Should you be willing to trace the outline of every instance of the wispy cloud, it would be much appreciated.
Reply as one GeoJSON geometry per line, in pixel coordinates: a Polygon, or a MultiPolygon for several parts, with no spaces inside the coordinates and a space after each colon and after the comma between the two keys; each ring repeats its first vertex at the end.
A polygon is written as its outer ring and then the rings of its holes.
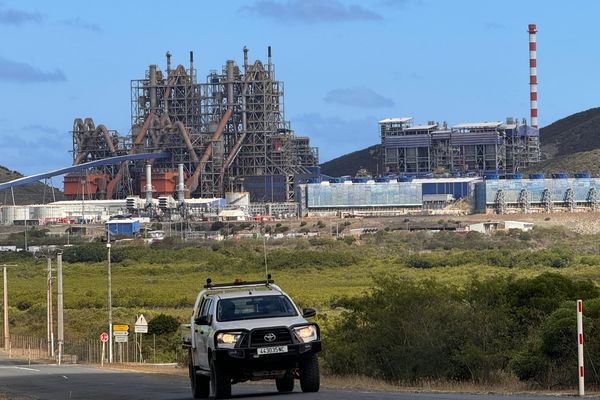
{"type": "Polygon", "coordinates": [[[45,82],[59,82],[66,81],[66,77],[62,70],[58,69],[54,69],[53,71],[46,72],[27,63],[14,61],[4,58],[0,56],[0,81],[17,82],[22,83],[45,82]]]}
{"type": "Polygon", "coordinates": [[[383,20],[383,18],[380,14],[355,4],[346,5],[337,0],[288,0],[284,1],[270,0],[256,0],[252,5],[241,7],[241,11],[258,15],[262,17],[280,21],[312,23],[353,21],[361,20],[372,21],[383,20]]]}
{"type": "Polygon", "coordinates": [[[15,9],[10,8],[6,8],[0,3],[0,25],[9,25],[20,26],[28,23],[39,24],[45,19],[45,15],[38,12],[31,12],[15,9]]]}
{"type": "Polygon", "coordinates": [[[32,131],[39,132],[50,135],[54,135],[58,134],[58,130],[55,128],[46,125],[38,124],[31,124],[24,126],[20,129],[23,131],[30,132],[32,131]]]}
{"type": "Polygon", "coordinates": [[[324,99],[326,102],[339,104],[356,107],[367,108],[376,108],[391,107],[395,104],[392,100],[381,95],[369,88],[363,87],[353,87],[355,88],[339,89],[334,89],[327,93],[324,99]]]}
{"type": "Polygon", "coordinates": [[[72,18],[61,21],[62,25],[79,29],[89,30],[95,32],[101,32],[102,30],[99,24],[86,21],[80,18],[72,18]]]}

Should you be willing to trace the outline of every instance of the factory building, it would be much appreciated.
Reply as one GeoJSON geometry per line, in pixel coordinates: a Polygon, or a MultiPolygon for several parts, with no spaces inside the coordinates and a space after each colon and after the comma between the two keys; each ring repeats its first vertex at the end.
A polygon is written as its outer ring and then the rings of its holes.
{"type": "Polygon", "coordinates": [[[505,179],[500,179],[494,175],[487,176],[484,180],[476,184],[475,197],[475,211],[479,213],[497,213],[502,214],[516,212],[527,213],[531,212],[574,211],[600,211],[600,179],[592,178],[589,173],[578,173],[571,179],[567,173],[554,173],[548,180],[544,174],[529,174],[529,179],[523,179],[522,173],[510,175],[505,179]]]}
{"type": "Polygon", "coordinates": [[[166,56],[166,67],[162,70],[155,64],[149,65],[142,78],[131,80],[131,135],[124,136],[102,125],[96,125],[91,118],[75,119],[73,127],[73,165],[119,156],[144,153],[166,153],[165,157],[148,160],[153,172],[151,182],[145,177],[145,160],[123,162],[119,164],[107,165],[65,176],[64,181],[65,195],[68,199],[120,199],[145,192],[147,187],[152,186],[154,198],[175,196],[179,174],[183,174],[185,198],[222,198],[226,192],[247,191],[254,202],[292,202],[294,194],[294,178],[315,172],[318,164],[318,150],[310,146],[308,137],[296,136],[284,114],[284,83],[275,78],[275,70],[269,46],[267,62],[248,60],[248,50],[244,48],[243,66],[227,59],[221,71],[211,71],[202,82],[198,80],[192,52],[187,69],[182,64],[172,68],[170,52],[166,56]],[[181,163],[183,170],[177,169],[181,163]]]}
{"type": "Polygon", "coordinates": [[[296,197],[299,207],[300,216],[322,215],[346,213],[354,215],[392,215],[413,212],[420,212],[425,209],[436,209],[443,208],[460,199],[472,196],[474,185],[478,178],[414,179],[406,176],[393,179],[388,177],[372,179],[368,178],[357,178],[353,179],[335,178],[321,181],[313,180],[298,187],[296,197]]]}
{"type": "Polygon", "coordinates": [[[483,174],[488,172],[499,173],[513,173],[540,161],[539,130],[512,118],[507,118],[506,123],[497,122],[463,123],[450,127],[445,123],[441,124],[431,121],[422,125],[412,125],[413,119],[409,117],[402,118],[389,118],[379,121],[379,128],[382,147],[383,171],[387,174],[401,174],[422,175],[434,172],[441,173],[464,173],[483,174]]]}

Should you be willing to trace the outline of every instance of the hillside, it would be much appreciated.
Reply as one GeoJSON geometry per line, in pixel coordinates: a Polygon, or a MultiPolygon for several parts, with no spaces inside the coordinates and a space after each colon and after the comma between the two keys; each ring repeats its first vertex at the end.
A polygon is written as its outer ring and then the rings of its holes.
{"type": "Polygon", "coordinates": [[[540,129],[540,140],[542,144],[542,152],[545,157],[549,159],[557,156],[561,156],[575,153],[589,151],[593,149],[600,148],[600,108],[594,108],[568,116],[540,129]]]}
{"type": "Polygon", "coordinates": [[[326,175],[335,176],[341,176],[348,175],[355,176],[357,171],[361,168],[365,169],[372,175],[377,175],[381,168],[379,162],[380,145],[377,144],[336,158],[321,164],[321,172],[326,175]]]}
{"type": "Polygon", "coordinates": [[[547,174],[554,172],[569,172],[571,175],[575,172],[591,172],[594,177],[600,177],[600,148],[589,151],[581,152],[559,156],[544,161],[522,172],[543,172],[547,174]]]}
{"type": "MultiPolygon", "coordinates": [[[[580,112],[561,119],[545,127],[540,130],[541,151],[546,162],[541,163],[539,167],[530,169],[532,171],[554,172],[559,170],[572,172],[579,171],[588,171],[593,172],[595,176],[600,176],[600,152],[590,151],[600,148],[600,107],[580,112]],[[569,155],[573,155],[572,159],[569,155]]],[[[350,153],[321,164],[323,174],[334,176],[355,175],[359,168],[365,168],[374,176],[381,168],[378,164],[379,150],[379,144],[350,153]]]]}
{"type": "MultiPolygon", "coordinates": [[[[40,182],[37,182],[14,188],[14,200],[17,205],[46,203],[54,201],[53,200],[52,188],[40,182]]],[[[0,183],[6,182],[15,179],[22,177],[23,175],[15,171],[10,170],[0,165],[0,183]]],[[[0,191],[0,204],[8,204],[12,205],[13,201],[11,191],[9,190],[0,191]]],[[[57,201],[64,200],[64,194],[58,189],[54,187],[54,196],[57,201]]]]}

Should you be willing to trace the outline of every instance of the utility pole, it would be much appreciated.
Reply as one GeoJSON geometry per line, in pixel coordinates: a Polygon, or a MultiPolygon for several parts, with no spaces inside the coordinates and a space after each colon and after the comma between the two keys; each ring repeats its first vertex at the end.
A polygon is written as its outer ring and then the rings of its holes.
{"type": "Polygon", "coordinates": [[[108,272],[108,313],[109,335],[109,363],[113,363],[113,332],[112,309],[112,285],[111,262],[111,254],[110,231],[107,227],[107,239],[108,241],[106,246],[108,255],[107,254],[108,272]]]}
{"type": "Polygon", "coordinates": [[[3,297],[4,319],[4,342],[6,352],[10,349],[10,340],[8,320],[8,306],[7,271],[7,266],[13,267],[17,265],[11,265],[3,264],[3,297]]]}
{"type": "Polygon", "coordinates": [[[59,252],[57,255],[57,317],[57,322],[58,356],[58,364],[60,365],[62,361],[63,351],[64,338],[63,303],[63,292],[62,269],[62,253],[59,252]]]}
{"type": "Polygon", "coordinates": [[[52,289],[52,279],[51,260],[50,255],[47,259],[47,339],[48,355],[53,358],[55,354],[54,347],[54,342],[53,319],[53,312],[52,289]]]}

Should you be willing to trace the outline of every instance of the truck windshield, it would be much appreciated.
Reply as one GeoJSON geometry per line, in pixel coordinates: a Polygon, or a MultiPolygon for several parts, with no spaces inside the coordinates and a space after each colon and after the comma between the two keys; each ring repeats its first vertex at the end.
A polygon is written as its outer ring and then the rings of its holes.
{"type": "Polygon", "coordinates": [[[270,295],[268,296],[257,296],[236,298],[224,299],[219,300],[217,307],[217,317],[218,321],[233,321],[249,319],[283,317],[296,316],[297,312],[289,299],[283,295],[270,295]]]}

